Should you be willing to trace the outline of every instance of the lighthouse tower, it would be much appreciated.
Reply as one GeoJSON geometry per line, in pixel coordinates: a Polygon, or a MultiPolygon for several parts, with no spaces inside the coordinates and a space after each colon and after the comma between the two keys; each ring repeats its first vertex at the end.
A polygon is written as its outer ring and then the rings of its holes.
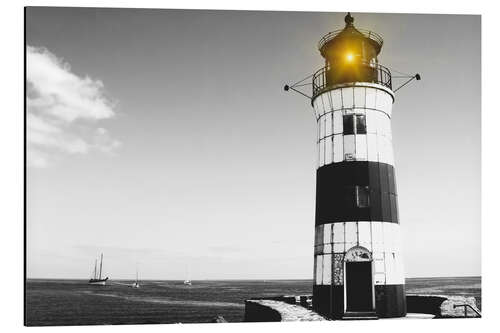
{"type": "Polygon", "coordinates": [[[400,244],[400,231],[391,128],[392,105],[394,101],[390,71],[378,63],[377,57],[381,50],[383,39],[375,33],[355,28],[353,16],[347,14],[344,29],[328,33],[319,41],[319,50],[325,61],[325,66],[312,75],[313,94],[311,100],[318,126],[318,152],[315,229],[313,301],[314,310],[327,317],[335,319],[366,317],[400,317],[406,315],[403,262],[400,244]]]}

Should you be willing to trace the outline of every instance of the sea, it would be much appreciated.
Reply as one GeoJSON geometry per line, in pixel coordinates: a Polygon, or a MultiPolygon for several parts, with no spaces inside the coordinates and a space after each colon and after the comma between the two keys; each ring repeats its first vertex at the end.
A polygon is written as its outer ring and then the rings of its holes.
{"type": "MultiPolygon", "coordinates": [[[[119,280],[110,282],[105,286],[88,285],[86,280],[64,280],[28,279],[26,285],[26,297],[25,320],[27,326],[135,324],[198,323],[212,322],[216,316],[222,316],[227,322],[241,322],[244,318],[244,303],[245,299],[290,295],[312,295],[312,280],[194,280],[192,286],[184,285],[183,281],[165,280],[143,280],[139,289],[130,288],[133,281],[119,280]]],[[[410,278],[406,280],[406,293],[471,296],[475,297],[477,305],[481,310],[481,277],[448,277],[446,278],[410,278]]]]}

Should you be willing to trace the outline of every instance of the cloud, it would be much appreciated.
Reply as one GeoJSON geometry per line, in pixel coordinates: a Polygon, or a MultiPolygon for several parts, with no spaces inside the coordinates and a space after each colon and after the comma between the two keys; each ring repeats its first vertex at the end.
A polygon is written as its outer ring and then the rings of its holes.
{"type": "Polygon", "coordinates": [[[29,166],[36,167],[45,167],[53,163],[57,159],[70,155],[79,154],[87,154],[93,151],[109,153],[120,146],[120,142],[112,138],[106,129],[96,124],[115,116],[115,105],[104,93],[104,86],[101,81],[92,79],[88,76],[80,77],[72,73],[70,66],[46,49],[27,46],[27,161],[29,166]]]}

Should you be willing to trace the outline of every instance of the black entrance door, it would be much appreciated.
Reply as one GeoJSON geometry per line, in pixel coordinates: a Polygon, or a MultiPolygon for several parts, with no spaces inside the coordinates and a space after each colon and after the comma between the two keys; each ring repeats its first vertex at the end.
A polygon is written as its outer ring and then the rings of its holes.
{"type": "Polygon", "coordinates": [[[356,312],[373,311],[372,296],[372,273],[371,262],[365,261],[367,262],[346,262],[346,287],[347,311],[352,312],[356,312]]]}

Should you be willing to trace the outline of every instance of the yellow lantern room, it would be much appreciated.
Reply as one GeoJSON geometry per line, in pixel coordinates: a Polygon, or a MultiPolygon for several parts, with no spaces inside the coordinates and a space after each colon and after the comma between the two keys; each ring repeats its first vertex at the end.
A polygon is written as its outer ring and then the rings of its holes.
{"type": "Polygon", "coordinates": [[[345,18],[345,25],[344,29],[333,31],[327,34],[319,41],[318,48],[325,61],[325,67],[316,72],[313,77],[313,98],[320,93],[335,85],[344,83],[357,82],[368,82],[382,84],[390,89],[392,88],[391,77],[389,70],[378,64],[377,57],[381,50],[383,43],[382,38],[374,32],[356,28],[353,24],[354,18],[348,13],[345,18]]]}

